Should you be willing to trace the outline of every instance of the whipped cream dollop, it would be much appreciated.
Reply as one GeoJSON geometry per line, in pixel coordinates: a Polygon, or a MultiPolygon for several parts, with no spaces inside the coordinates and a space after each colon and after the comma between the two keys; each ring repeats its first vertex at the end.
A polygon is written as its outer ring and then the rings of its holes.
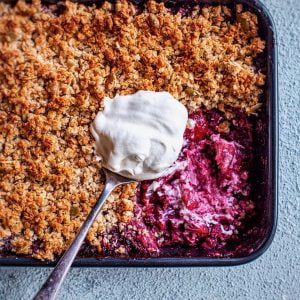
{"type": "Polygon", "coordinates": [[[166,92],[139,91],[133,95],[117,96],[113,99],[107,98],[104,99],[105,109],[97,114],[91,126],[91,132],[95,140],[96,146],[96,154],[101,158],[103,166],[108,169],[123,176],[138,180],[144,180],[153,179],[161,176],[166,169],[177,159],[183,144],[183,134],[186,127],[188,116],[187,109],[170,94],[166,92]]]}

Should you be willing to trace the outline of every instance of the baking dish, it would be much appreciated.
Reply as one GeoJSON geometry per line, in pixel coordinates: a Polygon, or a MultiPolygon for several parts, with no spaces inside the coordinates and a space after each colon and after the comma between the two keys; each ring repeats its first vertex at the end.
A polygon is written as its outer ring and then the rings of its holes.
{"type": "MultiPolygon", "coordinates": [[[[212,5],[223,4],[233,7],[239,3],[244,4],[247,9],[257,14],[259,18],[260,28],[260,35],[266,40],[267,44],[265,55],[261,57],[257,60],[257,64],[262,68],[267,75],[267,81],[263,98],[264,106],[258,118],[255,118],[255,133],[254,137],[255,153],[254,153],[256,164],[252,173],[256,175],[253,185],[253,195],[258,206],[259,212],[257,219],[259,229],[253,232],[243,240],[243,243],[249,245],[252,254],[248,255],[241,253],[235,257],[217,258],[211,258],[198,255],[189,250],[188,252],[184,249],[177,249],[169,253],[167,257],[145,258],[99,258],[86,256],[80,257],[75,261],[74,266],[151,266],[155,267],[160,266],[197,266],[220,265],[233,265],[248,262],[254,259],[263,253],[271,243],[276,228],[277,210],[277,112],[277,78],[276,35],[274,25],[271,18],[265,8],[260,2],[243,0],[239,1],[205,1],[165,1],[168,7],[183,5],[189,5],[192,3],[208,4],[212,5]]],[[[49,266],[54,264],[55,262],[48,263],[24,257],[9,256],[0,258],[0,264],[4,265],[33,266],[49,266]]],[[[87,3],[91,3],[94,1],[80,1],[87,3]]],[[[142,1],[134,1],[136,4],[142,1]]],[[[52,3],[57,1],[47,1],[52,3]]]]}

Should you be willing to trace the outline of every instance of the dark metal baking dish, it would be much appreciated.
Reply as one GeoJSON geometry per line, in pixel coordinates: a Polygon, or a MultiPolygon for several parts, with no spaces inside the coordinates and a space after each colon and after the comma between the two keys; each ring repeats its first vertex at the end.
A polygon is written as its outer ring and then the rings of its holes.
{"type": "MultiPolygon", "coordinates": [[[[266,50],[264,55],[257,62],[267,75],[267,81],[263,97],[264,106],[258,117],[255,121],[255,132],[254,136],[255,150],[254,156],[256,161],[253,172],[256,176],[253,189],[256,200],[259,210],[259,215],[257,220],[259,229],[248,236],[244,242],[252,245],[252,253],[248,255],[240,255],[237,257],[227,257],[219,258],[199,256],[187,256],[181,255],[175,256],[148,258],[114,258],[78,257],[72,266],[79,267],[141,267],[208,266],[229,266],[241,264],[249,262],[255,259],[265,252],[271,243],[275,234],[277,219],[277,183],[278,161],[278,145],[277,141],[278,135],[277,80],[277,50],[276,33],[273,20],[264,5],[258,0],[168,0],[166,2],[169,7],[176,5],[205,4],[214,5],[223,4],[234,8],[236,4],[242,4],[249,10],[255,13],[259,19],[259,24],[260,34],[266,41],[266,50]]],[[[26,257],[18,256],[5,256],[0,258],[0,265],[5,266],[53,266],[56,262],[45,262],[26,257]]],[[[101,2],[96,0],[82,0],[78,2],[90,3],[101,2]]],[[[47,0],[46,2],[56,3],[56,0],[47,0]]],[[[132,0],[133,2],[139,3],[144,0],[132,0]]]]}

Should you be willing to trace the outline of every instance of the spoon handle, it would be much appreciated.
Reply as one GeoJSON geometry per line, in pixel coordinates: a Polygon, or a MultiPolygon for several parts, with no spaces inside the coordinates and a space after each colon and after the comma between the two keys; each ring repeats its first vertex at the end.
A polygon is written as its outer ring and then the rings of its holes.
{"type": "Polygon", "coordinates": [[[56,296],[77,254],[81,245],[85,238],[91,226],[96,218],[107,198],[111,192],[118,183],[110,181],[106,181],[104,188],[96,204],[93,208],[77,234],[74,240],[59,261],[54,269],[51,273],[48,278],[39,291],[32,300],[53,300],[56,296]]]}

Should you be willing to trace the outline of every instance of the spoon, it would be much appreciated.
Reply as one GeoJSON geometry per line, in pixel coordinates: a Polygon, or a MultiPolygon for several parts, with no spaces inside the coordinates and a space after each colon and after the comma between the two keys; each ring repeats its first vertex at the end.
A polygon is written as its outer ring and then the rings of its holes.
{"type": "Polygon", "coordinates": [[[47,279],[39,291],[32,300],[51,300],[55,299],[58,292],[73,262],[78,252],[80,247],[86,236],[90,228],[100,211],[103,205],[110,194],[114,188],[122,184],[130,183],[135,182],[135,180],[121,176],[106,169],[104,169],[106,180],[104,188],[94,207],[92,209],[87,218],[83,224],[80,230],[77,234],[74,240],[61,258],[58,262],[56,266],[47,279]]]}

